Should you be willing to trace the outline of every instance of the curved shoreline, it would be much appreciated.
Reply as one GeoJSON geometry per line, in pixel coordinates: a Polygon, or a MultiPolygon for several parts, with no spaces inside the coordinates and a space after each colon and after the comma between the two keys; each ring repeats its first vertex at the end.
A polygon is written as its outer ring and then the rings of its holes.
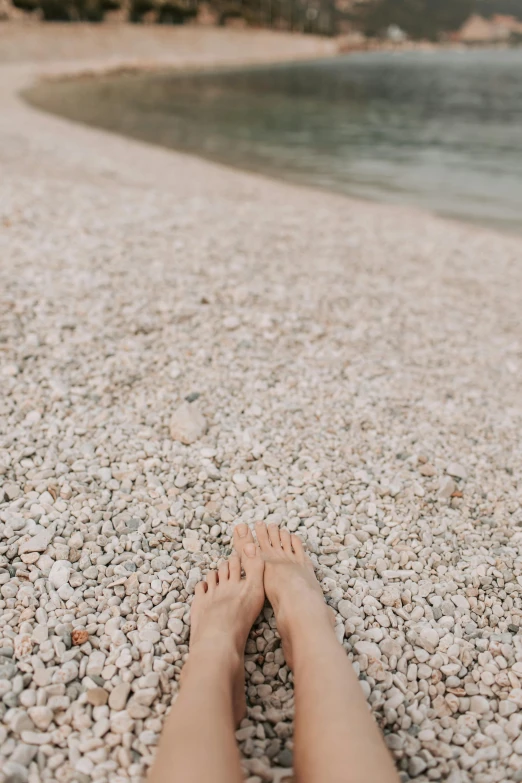
{"type": "MultiPolygon", "coordinates": [[[[132,84],[147,84],[142,90],[154,89],[167,78],[171,81],[208,73],[211,80],[208,84],[215,84],[214,77],[221,78],[220,89],[227,90],[227,76],[246,75],[269,72],[272,79],[279,79],[278,74],[293,73],[295,63],[300,73],[303,61],[308,64],[313,78],[315,64],[337,67],[333,41],[321,41],[312,58],[310,51],[289,52],[288,57],[256,59],[218,62],[184,63],[163,60],[99,62],[90,67],[75,64],[66,71],[48,73],[21,93],[27,102],[38,110],[50,113],[67,120],[113,133],[119,133],[133,139],[200,158],[208,162],[232,167],[241,171],[366,202],[376,202],[384,205],[395,204],[436,215],[446,219],[517,236],[522,233],[522,224],[518,224],[515,205],[510,201],[508,183],[480,201],[473,193],[473,167],[470,160],[461,162],[467,183],[463,200],[458,196],[460,183],[451,179],[451,172],[446,171],[448,189],[443,197],[441,189],[421,188],[423,179],[417,171],[418,188],[408,167],[394,171],[394,177],[402,187],[395,188],[371,183],[366,187],[364,176],[358,181],[356,168],[352,175],[339,178],[327,169],[317,183],[308,168],[293,164],[291,158],[285,168],[277,169],[270,155],[258,155],[255,147],[239,156],[228,149],[226,141],[218,135],[211,140],[204,135],[205,120],[195,114],[191,123],[182,111],[179,124],[186,128],[181,137],[173,124],[171,136],[167,132],[169,120],[162,115],[153,129],[147,122],[147,114],[151,107],[141,113],[133,110],[133,100],[142,103],[132,84]],[[119,78],[122,90],[107,102],[106,89],[114,89],[119,78]],[[198,146],[190,141],[193,130],[195,138],[203,139],[198,146]],[[111,99],[115,100],[120,109],[115,115],[111,99]],[[409,190],[403,184],[409,179],[409,190]],[[78,103],[77,90],[82,97],[78,103]]],[[[228,141],[236,134],[231,126],[228,141]]],[[[380,165],[393,165],[385,158],[380,165]]],[[[501,182],[503,168],[497,172],[501,182]]],[[[487,156],[481,163],[487,167],[487,156]]],[[[155,106],[155,111],[161,107],[161,102],[155,106]]],[[[341,63],[349,63],[344,56],[341,63]]],[[[444,172],[444,158],[440,164],[444,172]]]]}

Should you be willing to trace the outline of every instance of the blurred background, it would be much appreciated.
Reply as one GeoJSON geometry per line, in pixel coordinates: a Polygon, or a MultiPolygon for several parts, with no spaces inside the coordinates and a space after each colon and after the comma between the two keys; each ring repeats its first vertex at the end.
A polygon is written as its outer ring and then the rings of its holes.
{"type": "MultiPolygon", "coordinates": [[[[321,49],[302,51],[297,64],[293,61],[291,39],[270,56],[271,41],[263,58],[276,64],[226,70],[227,56],[219,58],[220,68],[186,75],[171,71],[104,76],[94,80],[45,83],[25,94],[33,104],[73,119],[243,168],[368,199],[416,205],[447,216],[519,232],[522,191],[522,0],[325,0],[7,0],[0,0],[1,16],[28,29],[41,21],[97,23],[111,29],[131,23],[147,31],[134,36],[136,53],[147,38],[152,48],[170,46],[168,38],[152,31],[169,27],[266,29],[331,41],[327,59],[321,58],[321,49]]],[[[102,50],[109,55],[115,39],[100,38],[102,50]]],[[[73,33],[80,45],[77,27],[60,30],[62,41],[73,33]]]]}
{"type": "MultiPolygon", "coordinates": [[[[323,588],[336,613],[336,631],[351,657],[358,641],[371,642],[372,653],[353,657],[366,693],[405,782],[494,783],[522,780],[522,489],[522,331],[521,327],[522,83],[522,0],[218,0],[0,0],[0,655],[0,783],[142,783],[187,654],[189,606],[196,582],[229,550],[233,524],[261,519],[286,524],[301,536],[320,567],[323,588]]],[[[239,743],[249,783],[288,781],[293,762],[293,687],[270,616],[265,613],[248,648],[247,692],[251,709],[239,743]]]]}
{"type": "Polygon", "coordinates": [[[398,43],[407,38],[437,41],[450,39],[476,43],[493,41],[516,42],[522,40],[522,9],[520,0],[440,0],[433,2],[426,0],[2,0],[0,11],[2,19],[22,18],[23,14],[50,21],[128,21],[138,23],[183,24],[195,20],[199,23],[223,25],[234,23],[327,35],[347,35],[362,44],[368,39],[385,37],[398,43]]]}

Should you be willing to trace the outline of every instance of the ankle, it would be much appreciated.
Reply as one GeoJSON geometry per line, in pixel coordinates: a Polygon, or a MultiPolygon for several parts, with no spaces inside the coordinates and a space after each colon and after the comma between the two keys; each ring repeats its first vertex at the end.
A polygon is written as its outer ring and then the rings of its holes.
{"type": "Polygon", "coordinates": [[[314,624],[321,622],[324,617],[328,618],[328,608],[321,590],[310,589],[307,584],[303,585],[298,583],[297,584],[288,586],[272,603],[277,621],[280,618],[287,623],[294,623],[298,625],[305,622],[314,624]]]}
{"type": "Polygon", "coordinates": [[[283,601],[275,612],[277,626],[283,641],[289,643],[294,649],[301,644],[306,643],[309,638],[321,635],[329,635],[334,634],[327,604],[321,597],[315,594],[298,600],[283,601]]]}
{"type": "Polygon", "coordinates": [[[232,677],[243,664],[243,657],[231,639],[224,633],[222,637],[216,635],[210,638],[203,638],[197,641],[191,646],[187,663],[187,667],[193,669],[197,667],[201,669],[204,668],[211,671],[217,669],[224,675],[230,673],[232,677]]]}

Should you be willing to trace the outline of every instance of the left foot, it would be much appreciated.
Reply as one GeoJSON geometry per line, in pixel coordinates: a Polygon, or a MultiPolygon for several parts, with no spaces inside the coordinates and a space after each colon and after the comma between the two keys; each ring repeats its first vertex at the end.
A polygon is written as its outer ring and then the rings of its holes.
{"type": "Polygon", "coordinates": [[[237,723],[244,717],[246,710],[244,687],[244,650],[249,632],[263,606],[264,600],[263,576],[264,562],[255,543],[244,547],[240,557],[235,553],[215,571],[209,571],[205,580],[197,584],[191,610],[191,626],[189,668],[191,659],[198,659],[203,666],[208,655],[214,659],[219,656],[223,666],[227,667],[233,683],[234,712],[237,723]],[[241,567],[245,573],[245,577],[241,578],[241,567]]]}

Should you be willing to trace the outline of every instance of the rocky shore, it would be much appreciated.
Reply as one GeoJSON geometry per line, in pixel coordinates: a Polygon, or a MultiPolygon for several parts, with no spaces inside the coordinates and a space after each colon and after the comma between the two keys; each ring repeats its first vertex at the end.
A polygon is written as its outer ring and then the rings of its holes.
{"type": "MultiPolygon", "coordinates": [[[[16,92],[44,74],[139,63],[196,64],[312,56],[319,40],[235,31],[121,29],[83,30],[74,38],[48,28],[12,39],[0,31],[0,782],[135,783],[144,779],[187,653],[190,605],[195,583],[229,551],[232,528],[240,521],[275,520],[301,535],[319,572],[326,598],[337,612],[337,629],[404,780],[488,783],[522,780],[522,486],[521,478],[522,241],[419,212],[363,203],[246,174],[44,115],[22,103],[16,92]]],[[[248,716],[237,733],[249,783],[290,778],[292,761],[293,678],[283,659],[271,612],[266,608],[247,646],[248,716]]]]}

